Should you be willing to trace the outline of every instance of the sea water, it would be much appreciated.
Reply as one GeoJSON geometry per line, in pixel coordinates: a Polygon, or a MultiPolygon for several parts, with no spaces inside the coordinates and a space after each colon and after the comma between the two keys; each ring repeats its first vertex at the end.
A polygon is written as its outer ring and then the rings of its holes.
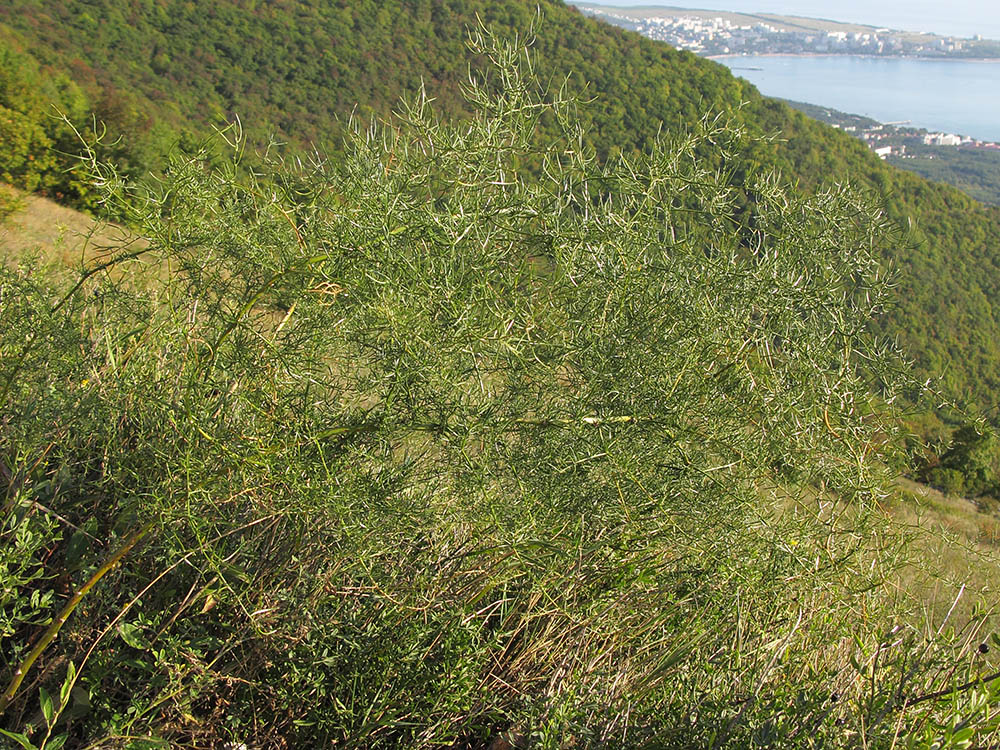
{"type": "Polygon", "coordinates": [[[769,55],[765,56],[728,56],[714,59],[730,68],[734,74],[751,82],[765,95],[825,106],[848,113],[867,116],[884,123],[908,121],[911,126],[968,136],[981,140],[1000,142],[1000,61],[933,60],[836,55],[796,56],[769,55]]]}

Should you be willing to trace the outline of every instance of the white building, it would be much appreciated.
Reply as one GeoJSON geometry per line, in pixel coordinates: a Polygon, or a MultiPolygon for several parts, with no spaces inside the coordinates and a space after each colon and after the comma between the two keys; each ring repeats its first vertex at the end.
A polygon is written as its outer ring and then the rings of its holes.
{"type": "Polygon", "coordinates": [[[922,138],[925,145],[948,146],[957,146],[962,144],[962,137],[954,134],[936,133],[929,133],[922,138]]]}

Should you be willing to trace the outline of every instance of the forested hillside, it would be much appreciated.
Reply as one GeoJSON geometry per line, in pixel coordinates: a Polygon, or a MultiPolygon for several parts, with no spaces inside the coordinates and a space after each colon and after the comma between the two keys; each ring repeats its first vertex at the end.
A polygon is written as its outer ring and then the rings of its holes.
{"type": "MultiPolygon", "coordinates": [[[[240,0],[200,3],[157,0],[12,0],[0,6],[0,35],[7,50],[0,102],[8,131],[3,148],[17,150],[17,159],[7,158],[6,179],[73,198],[81,188],[66,184],[65,163],[37,157],[40,145],[66,149],[66,130],[50,116],[49,99],[86,125],[82,112],[92,109],[112,131],[104,141],[118,163],[138,174],[156,166],[159,155],[173,143],[198,141],[213,126],[238,115],[258,146],[272,134],[298,152],[313,147],[336,154],[347,117],[389,114],[399,98],[427,85],[444,115],[464,111],[460,90],[470,55],[465,45],[466,29],[479,18],[504,34],[523,33],[535,20],[537,3],[524,0],[438,0],[261,2],[240,0]],[[32,83],[18,86],[17,75],[32,83]],[[22,154],[34,151],[34,164],[22,154]]],[[[755,134],[779,138],[743,154],[742,171],[773,165],[807,190],[846,180],[883,196],[893,219],[910,234],[904,248],[890,258],[901,273],[898,307],[886,316],[885,331],[898,336],[926,375],[942,374],[946,392],[990,409],[1000,398],[1000,313],[995,307],[1000,291],[1000,211],[977,204],[960,192],[891,168],[869,154],[862,144],[757,93],[722,66],[589,19],[561,3],[543,0],[535,49],[539,75],[555,87],[562,83],[594,100],[581,111],[590,144],[602,157],[647,149],[660,128],[684,130],[708,113],[729,112],[755,134]]]]}
{"type": "Polygon", "coordinates": [[[1000,682],[988,635],[989,576],[967,604],[956,601],[974,585],[966,574],[952,586],[940,560],[919,568],[919,551],[884,512],[891,466],[905,449],[895,397],[911,383],[895,352],[870,331],[870,319],[893,293],[878,256],[898,234],[862,195],[847,189],[806,196],[744,166],[752,139],[724,120],[653,141],[647,154],[601,163],[581,145],[576,102],[540,89],[520,47],[482,31],[474,42],[488,59],[467,91],[472,117],[448,126],[421,100],[401,120],[355,134],[334,165],[261,157],[251,166],[181,154],[138,199],[111,163],[90,160],[85,175],[131,230],[75,271],[10,257],[0,267],[0,680],[0,736],[24,749],[298,747],[561,750],[568,748],[869,748],[928,750],[993,744],[1000,732],[1000,682]]]}
{"type": "Polygon", "coordinates": [[[932,180],[956,186],[983,203],[996,206],[1000,205],[1000,151],[982,148],[972,149],[908,145],[906,157],[893,156],[888,159],[892,164],[932,180]]]}
{"type": "MultiPolygon", "coordinates": [[[[760,97],[718,66],[591,21],[558,3],[498,2],[14,2],[4,4],[0,115],[3,180],[114,216],[69,260],[8,246],[0,271],[0,745],[26,748],[294,748],[534,750],[577,748],[851,748],[937,750],[995,746],[1000,737],[995,518],[968,513],[966,547],[929,536],[912,513],[892,515],[896,469],[914,457],[907,412],[921,386],[874,322],[903,293],[884,325],[905,337],[930,367],[947,360],[956,386],[993,397],[996,216],[960,194],[887,169],[854,141],[760,97]],[[901,289],[883,267],[888,254],[904,274],[901,289]],[[346,126],[356,102],[364,127],[346,126]],[[98,143],[74,159],[78,140],[98,143]]],[[[998,456],[988,437],[965,425],[934,471],[954,485],[993,492],[998,456]]],[[[10,223],[25,219],[27,199],[5,192],[10,223]]]]}

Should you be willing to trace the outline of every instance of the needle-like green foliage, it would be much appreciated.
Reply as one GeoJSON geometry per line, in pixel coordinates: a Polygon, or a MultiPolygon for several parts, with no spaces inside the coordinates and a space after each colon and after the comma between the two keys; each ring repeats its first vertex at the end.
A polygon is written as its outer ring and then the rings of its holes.
{"type": "MultiPolygon", "coordinates": [[[[13,742],[84,747],[412,747],[485,747],[501,736],[518,747],[888,747],[903,729],[936,738],[935,700],[906,701],[959,680],[954,652],[931,648],[895,621],[894,601],[883,587],[899,549],[877,508],[896,424],[891,406],[902,381],[896,353],[866,332],[892,291],[877,258],[896,237],[882,214],[846,188],[803,198],[742,162],[743,134],[711,117],[685,137],[662,137],[648,156],[600,165],[583,146],[572,97],[540,89],[524,49],[479,31],[470,43],[491,65],[467,80],[472,119],[445,125],[422,93],[391,122],[356,129],[338,165],[270,162],[267,174],[241,171],[239,129],[227,131],[236,155],[229,169],[178,159],[157,191],[130,195],[109,166],[93,163],[95,180],[142,241],[93,260],[69,292],[30,269],[3,270],[0,279],[0,444],[8,516],[52,537],[48,548],[14,536],[33,562],[0,568],[22,598],[51,589],[29,613],[3,590],[6,677],[27,666],[3,719],[13,742]],[[77,611],[37,659],[26,664],[32,625],[76,592],[77,611]],[[542,120],[560,124],[558,138],[539,136],[542,120]],[[80,598],[80,587],[121,559],[80,598]]],[[[987,729],[994,699],[983,686],[969,712],[987,729]]]]}

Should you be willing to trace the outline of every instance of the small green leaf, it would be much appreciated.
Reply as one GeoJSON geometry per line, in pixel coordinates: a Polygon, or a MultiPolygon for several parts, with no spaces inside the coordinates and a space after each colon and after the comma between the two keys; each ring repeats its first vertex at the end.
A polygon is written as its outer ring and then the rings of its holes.
{"type": "Polygon", "coordinates": [[[975,729],[972,727],[967,727],[954,733],[951,739],[953,746],[963,748],[967,748],[971,743],[971,741],[975,733],[975,729]]]}
{"type": "Polygon", "coordinates": [[[44,746],[44,750],[60,750],[65,744],[68,738],[68,734],[62,734],[54,737],[47,743],[44,746]]]}
{"type": "Polygon", "coordinates": [[[70,662],[67,669],[67,673],[63,683],[60,689],[60,708],[63,709],[67,705],[71,690],[75,680],[76,672],[75,664],[70,662]]]}
{"type": "Polygon", "coordinates": [[[850,661],[852,665],[859,674],[864,674],[864,670],[862,667],[855,654],[851,653],[850,656],[850,661]]]}
{"type": "Polygon", "coordinates": [[[75,685],[71,691],[72,704],[71,717],[76,718],[87,715],[90,711],[91,705],[89,692],[84,688],[79,685],[75,685]]]}
{"type": "Polygon", "coordinates": [[[119,634],[124,642],[133,648],[140,650],[145,650],[147,645],[141,635],[141,628],[133,623],[121,622],[118,627],[119,634]]]}
{"type": "Polygon", "coordinates": [[[127,750],[162,750],[170,747],[169,743],[163,739],[151,737],[145,738],[136,738],[131,740],[126,746],[127,750]]]}
{"type": "Polygon", "coordinates": [[[25,735],[0,729],[0,735],[10,738],[17,742],[20,746],[26,750],[37,750],[25,735]]]}
{"type": "Polygon", "coordinates": [[[74,569],[81,565],[84,554],[90,550],[91,542],[89,535],[78,529],[70,538],[66,546],[65,558],[67,567],[74,569]]]}
{"type": "Polygon", "coordinates": [[[54,709],[52,698],[44,688],[39,689],[41,709],[47,725],[51,726],[53,721],[54,709]]]}

